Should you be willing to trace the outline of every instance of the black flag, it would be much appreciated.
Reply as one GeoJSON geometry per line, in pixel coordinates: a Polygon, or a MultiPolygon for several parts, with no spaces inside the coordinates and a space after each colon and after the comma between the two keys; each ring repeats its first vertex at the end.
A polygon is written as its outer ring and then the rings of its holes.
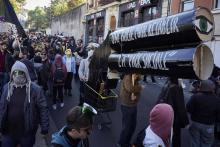
{"type": "Polygon", "coordinates": [[[27,37],[25,32],[19,21],[15,12],[10,2],[8,1],[10,0],[0,0],[0,23],[1,21],[6,22],[8,22],[14,24],[16,26],[18,34],[21,36],[23,37],[21,38],[25,38],[27,37]]]}

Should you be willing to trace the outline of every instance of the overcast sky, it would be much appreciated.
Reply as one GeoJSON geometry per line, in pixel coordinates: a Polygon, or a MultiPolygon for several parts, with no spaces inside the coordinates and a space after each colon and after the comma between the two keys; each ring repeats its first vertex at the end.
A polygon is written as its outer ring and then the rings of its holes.
{"type": "Polygon", "coordinates": [[[25,8],[29,10],[33,10],[34,9],[38,6],[40,7],[49,6],[50,4],[50,0],[27,0],[26,3],[25,8]]]}

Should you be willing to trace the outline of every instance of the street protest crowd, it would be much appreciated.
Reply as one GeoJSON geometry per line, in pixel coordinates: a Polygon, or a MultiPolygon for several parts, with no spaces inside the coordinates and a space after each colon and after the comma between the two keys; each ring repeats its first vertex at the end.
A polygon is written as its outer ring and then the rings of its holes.
{"type": "MultiPolygon", "coordinates": [[[[65,107],[64,100],[64,96],[72,96],[72,92],[79,89],[72,90],[72,82],[73,78],[79,78],[80,82],[80,96],[79,105],[72,108],[66,116],[66,125],[52,136],[51,146],[58,147],[88,147],[89,143],[88,136],[92,130],[93,118],[97,113],[92,106],[85,104],[85,91],[83,84],[88,81],[89,75],[89,65],[92,56],[95,49],[99,48],[99,44],[95,43],[84,44],[82,38],[76,41],[74,37],[50,36],[32,33],[29,34],[29,39],[23,40],[19,38],[14,38],[6,33],[0,34],[0,93],[1,97],[0,102],[0,131],[2,135],[1,142],[1,147],[32,147],[35,143],[35,137],[39,124],[41,128],[41,133],[44,137],[48,134],[49,126],[49,114],[48,107],[52,107],[55,111],[59,107],[65,107]],[[53,99],[53,106],[48,106],[46,97],[53,99]]],[[[183,89],[177,77],[169,77],[163,88],[159,95],[158,100],[151,112],[149,118],[149,126],[141,131],[133,142],[131,142],[136,127],[137,111],[137,106],[143,86],[141,85],[142,75],[133,73],[131,74],[125,74],[121,76],[121,84],[119,97],[121,106],[122,118],[122,128],[117,147],[171,147],[181,147],[181,129],[187,127],[190,134],[191,144],[192,147],[216,147],[220,145],[220,71],[218,71],[208,80],[193,82],[192,87],[193,95],[185,105],[183,89]]]]}

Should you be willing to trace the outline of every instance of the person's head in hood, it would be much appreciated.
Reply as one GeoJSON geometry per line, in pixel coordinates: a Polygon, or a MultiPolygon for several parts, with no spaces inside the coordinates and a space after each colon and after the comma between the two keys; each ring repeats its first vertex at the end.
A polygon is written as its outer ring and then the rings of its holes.
{"type": "Polygon", "coordinates": [[[11,71],[10,82],[16,85],[17,86],[22,86],[26,84],[30,81],[30,78],[28,70],[25,64],[19,61],[16,61],[14,65],[12,67],[11,71]]]}
{"type": "Polygon", "coordinates": [[[21,87],[26,86],[26,92],[28,97],[29,103],[30,101],[30,87],[31,81],[28,70],[25,64],[19,61],[16,61],[12,67],[10,76],[10,80],[8,86],[8,94],[7,98],[9,101],[11,96],[12,96],[14,88],[18,88],[21,87]]]}
{"type": "Polygon", "coordinates": [[[158,135],[163,141],[166,146],[167,147],[170,145],[172,136],[172,129],[174,117],[174,113],[172,107],[170,105],[166,104],[158,104],[151,110],[150,115],[150,127],[154,133],[158,135]]]}

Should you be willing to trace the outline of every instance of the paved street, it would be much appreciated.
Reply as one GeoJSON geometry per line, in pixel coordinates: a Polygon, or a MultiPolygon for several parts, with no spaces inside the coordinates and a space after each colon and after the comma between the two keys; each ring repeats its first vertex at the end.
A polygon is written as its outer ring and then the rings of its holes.
{"type": "MultiPolygon", "coordinates": [[[[117,105],[116,111],[112,112],[109,112],[110,117],[112,121],[112,124],[99,130],[97,126],[98,122],[102,121],[100,117],[97,117],[95,121],[94,129],[90,137],[90,143],[91,147],[115,147],[120,134],[121,126],[121,115],[119,103],[117,105]]],[[[157,97],[160,91],[163,84],[164,80],[160,80],[158,79],[158,84],[148,83],[149,84],[143,83],[145,85],[145,89],[142,91],[142,95],[140,101],[138,105],[138,112],[137,125],[136,132],[134,136],[136,136],[137,132],[138,132],[146,126],[148,125],[148,118],[150,110],[152,109],[155,104],[156,100],[157,97]]],[[[65,107],[62,109],[58,107],[58,110],[53,110],[51,106],[50,109],[50,134],[56,131],[60,128],[65,124],[65,116],[68,110],[74,106],[78,104],[79,93],[78,89],[79,85],[79,81],[77,81],[73,80],[73,96],[71,97],[65,97],[64,102],[65,100],[65,107]]],[[[189,146],[188,135],[187,131],[183,128],[183,134],[182,138],[183,142],[183,147],[189,146]]],[[[186,101],[189,97],[189,93],[185,93],[186,101]]],[[[50,107],[51,105],[53,100],[49,99],[48,100],[50,107]]],[[[36,147],[42,147],[42,142],[40,140],[41,144],[41,145],[36,145],[36,147]]],[[[117,94],[119,91],[118,87],[115,91],[117,94]]],[[[103,116],[106,121],[106,117],[104,114],[103,116]]],[[[188,84],[187,87],[189,87],[188,84]]]]}

